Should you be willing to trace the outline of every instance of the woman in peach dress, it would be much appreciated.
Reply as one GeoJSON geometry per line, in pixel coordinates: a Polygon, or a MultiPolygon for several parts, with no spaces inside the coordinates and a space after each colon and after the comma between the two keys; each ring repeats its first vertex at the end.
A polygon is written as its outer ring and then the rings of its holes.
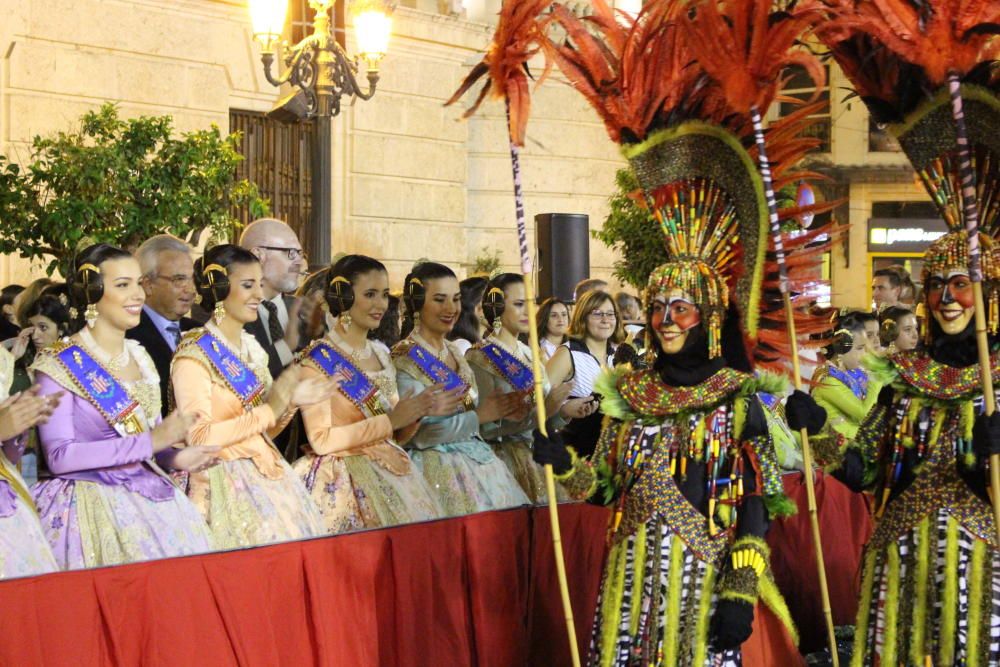
{"type": "Polygon", "coordinates": [[[394,442],[393,433],[417,423],[419,419],[432,412],[436,390],[399,401],[395,370],[387,347],[368,338],[368,333],[378,327],[388,307],[388,274],[383,264],[369,257],[349,254],[336,262],[327,273],[325,304],[328,311],[326,335],[313,341],[301,354],[302,378],[340,378],[340,387],[327,401],[302,408],[302,415],[309,441],[305,455],[293,465],[323,514],[327,529],[332,533],[435,519],[443,513],[423,476],[415,469],[408,454],[394,442]]]}

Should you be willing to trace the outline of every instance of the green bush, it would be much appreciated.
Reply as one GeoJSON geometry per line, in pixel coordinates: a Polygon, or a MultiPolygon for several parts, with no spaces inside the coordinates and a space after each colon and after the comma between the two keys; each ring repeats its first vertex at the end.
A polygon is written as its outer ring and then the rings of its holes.
{"type": "Polygon", "coordinates": [[[209,230],[215,237],[231,238],[239,225],[232,214],[233,207],[248,206],[253,218],[268,214],[268,203],[261,199],[255,184],[235,178],[236,165],[244,158],[237,152],[237,135],[222,136],[219,127],[172,136],[172,120],[170,116],[121,119],[116,106],[109,103],[82,116],[79,132],[60,132],[48,138],[34,137],[29,163],[23,168],[0,154],[0,251],[32,259],[49,257],[48,273],[68,268],[75,253],[90,243],[107,242],[131,249],[157,233],[170,233],[183,237],[193,230],[209,230]]]}
{"type": "Polygon", "coordinates": [[[638,181],[630,168],[621,168],[616,175],[617,192],[610,198],[610,212],[601,230],[592,231],[592,235],[617,252],[620,258],[614,262],[613,275],[621,281],[630,285],[640,292],[645,289],[649,276],[653,270],[667,260],[664,237],[654,217],[636,204],[629,194],[639,189],[638,181]]]}

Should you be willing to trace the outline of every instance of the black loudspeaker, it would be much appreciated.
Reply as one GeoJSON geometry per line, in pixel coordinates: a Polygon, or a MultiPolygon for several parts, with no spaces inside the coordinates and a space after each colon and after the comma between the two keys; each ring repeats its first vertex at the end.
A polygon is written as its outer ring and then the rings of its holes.
{"type": "Polygon", "coordinates": [[[589,216],[585,214],[547,213],[535,215],[536,245],[538,254],[537,275],[538,301],[553,297],[569,302],[573,301],[575,285],[581,281],[589,278],[590,261],[589,256],[589,216]]]}

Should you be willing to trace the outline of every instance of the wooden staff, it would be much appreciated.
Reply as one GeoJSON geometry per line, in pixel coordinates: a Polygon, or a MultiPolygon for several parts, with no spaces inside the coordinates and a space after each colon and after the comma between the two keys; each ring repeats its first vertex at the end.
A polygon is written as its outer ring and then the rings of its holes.
{"type": "MultiPolygon", "coordinates": [[[[791,300],[788,276],[770,167],[767,155],[761,115],[755,105],[751,110],[760,167],[769,212],[770,228],[775,248],[775,253],[779,271],[779,284],[784,306],[793,370],[794,389],[801,391],[802,385],[793,307],[791,300]]],[[[802,428],[800,432],[807,497],[807,503],[813,541],[816,554],[817,572],[833,667],[839,667],[839,660],[820,533],[813,474],[811,449],[806,428],[802,428]]]]}
{"type": "MultiPolygon", "coordinates": [[[[956,129],[961,195],[968,245],[969,273],[973,288],[975,329],[985,414],[992,415],[996,408],[992,376],[992,369],[987,332],[987,320],[982,285],[983,278],[979,237],[978,207],[976,201],[976,176],[973,167],[959,79],[954,71],[949,76],[949,90],[956,129]]],[[[993,508],[995,529],[1000,541],[1000,455],[992,454],[989,461],[991,503],[993,508]]]]}
{"type": "MultiPolygon", "coordinates": [[[[533,263],[528,245],[525,219],[523,190],[521,182],[519,154],[520,148],[509,134],[509,140],[514,192],[517,233],[529,323],[529,344],[531,353],[537,426],[540,432],[547,437],[545,400],[541,359],[534,304],[533,263]]],[[[552,464],[545,464],[544,469],[555,560],[573,667],[580,667],[580,657],[562,547],[554,474],[552,464]]],[[[507,109],[507,126],[510,133],[510,111],[508,102],[507,109]]]]}

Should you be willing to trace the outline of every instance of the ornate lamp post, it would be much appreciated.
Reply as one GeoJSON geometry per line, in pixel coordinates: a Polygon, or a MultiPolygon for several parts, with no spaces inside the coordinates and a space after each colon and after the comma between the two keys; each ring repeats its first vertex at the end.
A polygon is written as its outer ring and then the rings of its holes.
{"type": "Polygon", "coordinates": [[[332,118],[340,113],[342,96],[346,95],[368,100],[374,95],[379,76],[379,63],[386,53],[392,21],[382,0],[351,0],[351,10],[359,53],[351,59],[336,40],[331,23],[330,11],[337,0],[308,0],[315,13],[312,33],[293,46],[279,39],[284,29],[287,0],[250,0],[249,5],[255,38],[261,43],[265,78],[274,86],[289,84],[300,89],[305,101],[305,118],[314,120],[316,124],[312,177],[312,213],[307,244],[312,264],[328,265],[331,255],[331,192],[332,170],[331,166],[332,118]],[[364,90],[358,80],[359,64],[364,60],[368,87],[364,90]],[[280,53],[285,72],[276,76],[272,73],[273,62],[280,53]]]}

